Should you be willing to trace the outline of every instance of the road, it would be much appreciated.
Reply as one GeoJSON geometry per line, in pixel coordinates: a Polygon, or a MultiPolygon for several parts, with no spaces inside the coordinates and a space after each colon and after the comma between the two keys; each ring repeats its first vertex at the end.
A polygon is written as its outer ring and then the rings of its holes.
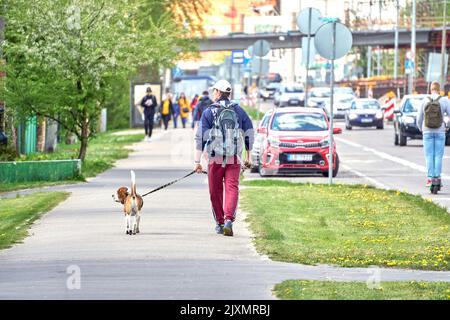
{"type": "MultiPolygon", "coordinates": [[[[394,146],[394,132],[392,123],[387,123],[384,130],[378,130],[374,128],[355,128],[347,131],[343,120],[337,119],[334,125],[343,129],[343,133],[335,136],[338,152],[341,162],[340,172],[335,180],[338,183],[349,183],[368,184],[387,189],[394,189],[424,196],[450,209],[450,147],[446,147],[443,164],[443,173],[442,178],[444,187],[438,195],[431,195],[429,189],[425,188],[426,176],[425,157],[424,159],[422,140],[408,140],[408,145],[404,147],[394,146]]],[[[288,179],[295,181],[305,181],[317,183],[327,183],[327,177],[305,176],[288,179]]],[[[248,179],[259,179],[259,174],[246,173],[248,179]]],[[[271,103],[267,102],[262,105],[262,110],[267,110],[273,107],[271,103]]]]}
{"type": "MultiPolygon", "coordinates": [[[[89,182],[68,187],[55,187],[44,190],[66,190],[71,192],[71,197],[35,223],[23,243],[0,252],[0,299],[259,299],[273,299],[271,289],[275,284],[287,279],[346,280],[366,281],[370,275],[365,268],[338,268],[330,266],[306,266],[272,261],[256,253],[252,243],[253,238],[244,221],[245,215],[239,211],[235,230],[236,236],[232,238],[216,235],[210,208],[206,177],[197,175],[145,198],[140,234],[135,236],[126,235],[120,205],[112,201],[111,194],[120,186],[130,184],[130,169],[136,171],[138,192],[142,193],[189,172],[192,168],[193,132],[189,129],[179,129],[166,132],[158,132],[152,142],[139,142],[133,146],[133,151],[128,159],[118,161],[116,167],[101,174],[89,182]]],[[[343,163],[351,169],[342,171],[340,181],[358,181],[362,179],[351,170],[356,170],[388,186],[400,183],[405,186],[423,183],[420,172],[368,152],[353,144],[367,142],[374,148],[379,147],[375,141],[390,137],[389,131],[355,130],[340,136],[339,147],[343,163]]],[[[450,272],[429,272],[406,270],[380,269],[382,281],[403,280],[450,281],[450,272]]],[[[420,166],[420,148],[412,146],[401,151],[392,149],[396,156],[405,156],[407,152],[416,155],[412,160],[420,166]]],[[[384,151],[390,151],[388,140],[384,151]]],[[[323,182],[324,178],[312,178],[323,182]]]]}

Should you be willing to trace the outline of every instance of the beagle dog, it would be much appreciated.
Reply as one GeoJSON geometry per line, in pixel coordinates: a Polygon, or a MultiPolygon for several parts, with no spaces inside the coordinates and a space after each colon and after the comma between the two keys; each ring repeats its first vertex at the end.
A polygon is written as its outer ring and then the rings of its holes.
{"type": "Polygon", "coordinates": [[[139,228],[140,218],[140,212],[143,206],[143,198],[137,194],[136,189],[135,173],[131,170],[131,179],[132,183],[131,187],[131,191],[126,187],[120,187],[112,196],[115,202],[119,202],[124,206],[123,209],[125,217],[126,230],[126,234],[133,235],[140,232],[139,228]]]}

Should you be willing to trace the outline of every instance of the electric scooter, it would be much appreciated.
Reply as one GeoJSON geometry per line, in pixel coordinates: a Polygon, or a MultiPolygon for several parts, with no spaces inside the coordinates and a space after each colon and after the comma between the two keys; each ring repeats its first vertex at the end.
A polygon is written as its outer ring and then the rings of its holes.
{"type": "Polygon", "coordinates": [[[432,194],[437,194],[441,189],[441,179],[439,178],[432,178],[431,181],[430,190],[432,194]]]}

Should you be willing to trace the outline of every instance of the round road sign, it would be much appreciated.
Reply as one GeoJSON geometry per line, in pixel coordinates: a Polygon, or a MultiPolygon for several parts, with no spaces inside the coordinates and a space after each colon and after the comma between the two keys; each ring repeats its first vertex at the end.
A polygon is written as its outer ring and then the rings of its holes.
{"type": "Polygon", "coordinates": [[[337,22],[331,22],[323,25],[318,29],[315,35],[314,42],[316,49],[321,56],[327,59],[332,60],[338,59],[343,57],[348,53],[352,46],[353,41],[352,34],[348,28],[344,24],[337,22]],[[335,32],[335,38],[334,49],[333,47],[333,32],[335,32]]]}
{"type": "Polygon", "coordinates": [[[305,9],[301,11],[297,17],[297,25],[300,31],[304,34],[309,35],[307,34],[314,35],[318,29],[323,23],[321,19],[321,14],[319,10],[315,8],[309,8],[305,9]],[[311,29],[308,29],[310,25],[311,29]]]}

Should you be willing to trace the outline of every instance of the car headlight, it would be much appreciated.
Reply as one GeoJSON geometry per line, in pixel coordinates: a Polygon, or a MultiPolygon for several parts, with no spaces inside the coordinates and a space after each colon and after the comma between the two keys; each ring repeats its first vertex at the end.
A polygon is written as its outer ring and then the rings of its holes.
{"type": "Polygon", "coordinates": [[[415,118],[410,116],[407,116],[403,118],[404,123],[409,124],[414,124],[415,122],[415,118]]]}
{"type": "Polygon", "coordinates": [[[349,119],[354,120],[358,118],[358,115],[356,114],[350,114],[349,117],[349,119]]]}
{"type": "Polygon", "coordinates": [[[325,148],[329,147],[329,138],[325,138],[327,139],[323,139],[322,142],[321,140],[319,144],[321,148],[325,148]]]}
{"type": "Polygon", "coordinates": [[[309,100],[308,103],[308,107],[317,107],[318,105],[318,103],[314,101],[309,100]]]}
{"type": "Polygon", "coordinates": [[[376,113],[375,117],[378,119],[382,119],[383,117],[383,113],[379,111],[379,112],[376,113]]]}
{"type": "Polygon", "coordinates": [[[276,139],[268,139],[268,141],[269,145],[273,147],[278,148],[280,144],[280,141],[276,139]]]}

